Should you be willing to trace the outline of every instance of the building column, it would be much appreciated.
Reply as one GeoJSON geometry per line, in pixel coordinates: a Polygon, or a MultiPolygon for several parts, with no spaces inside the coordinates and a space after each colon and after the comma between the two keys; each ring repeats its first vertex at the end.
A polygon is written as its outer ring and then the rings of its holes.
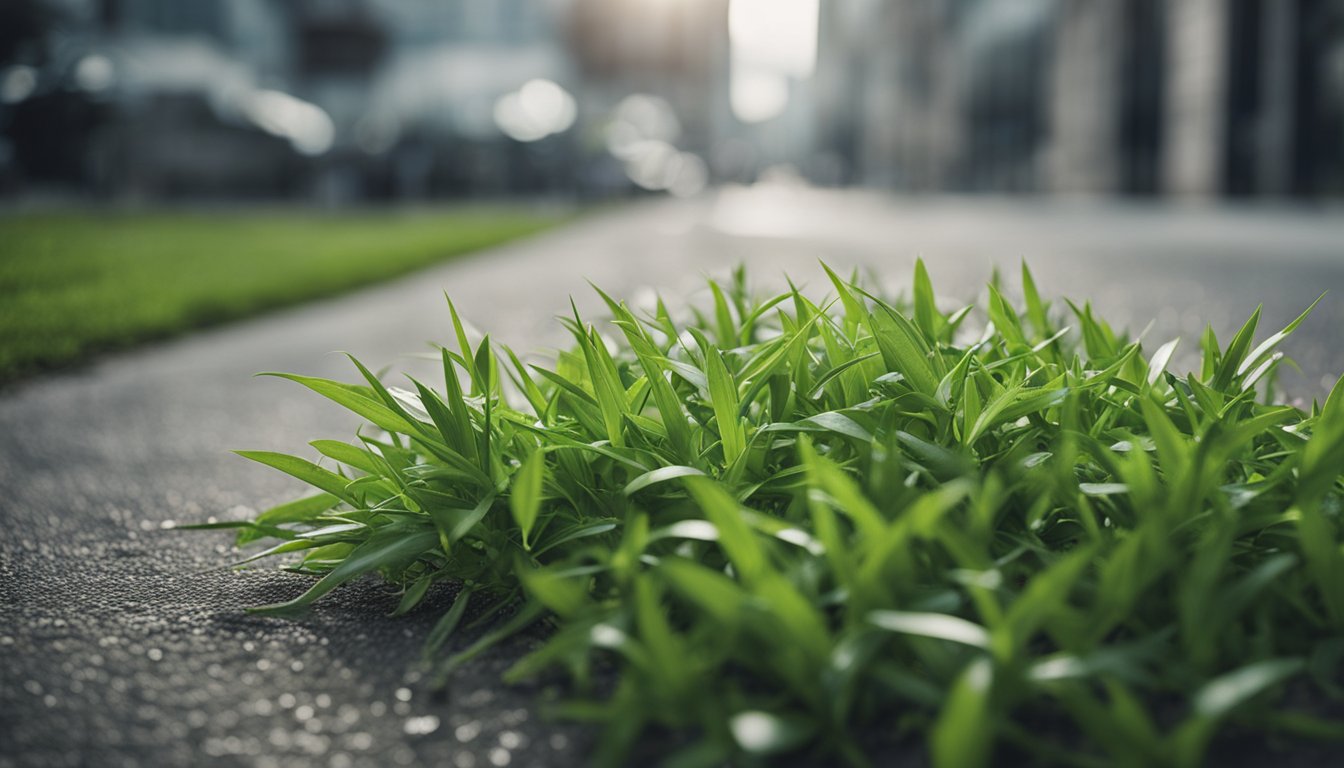
{"type": "Polygon", "coordinates": [[[1119,132],[1121,122],[1120,93],[1120,68],[1123,50],[1123,8],[1121,0],[1066,0],[1059,5],[1054,31],[1055,59],[1050,69],[1049,135],[1044,170],[1049,190],[1063,194],[1110,194],[1119,191],[1121,170],[1119,132]]]}
{"type": "Polygon", "coordinates": [[[1227,71],[1228,0],[1173,0],[1167,4],[1166,33],[1166,65],[1167,69],[1163,150],[1163,188],[1169,195],[1187,198],[1206,198],[1219,195],[1223,189],[1223,166],[1225,138],[1225,102],[1227,71]]]}
{"type": "Polygon", "coordinates": [[[1262,103],[1257,135],[1256,158],[1256,193],[1274,197],[1287,195],[1291,190],[1293,161],[1292,148],[1296,46],[1297,4],[1288,0],[1262,0],[1262,52],[1261,85],[1262,103]]]}

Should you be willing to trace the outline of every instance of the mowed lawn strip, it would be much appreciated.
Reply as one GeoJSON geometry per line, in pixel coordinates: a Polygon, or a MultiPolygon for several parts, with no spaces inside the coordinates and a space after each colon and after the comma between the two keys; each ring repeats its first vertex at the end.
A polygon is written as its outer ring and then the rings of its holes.
{"type": "Polygon", "coordinates": [[[520,209],[465,209],[449,211],[328,213],[263,211],[238,213],[58,213],[0,218],[0,381],[75,362],[96,353],[344,291],[540,231],[565,219],[564,215],[520,209]]]}

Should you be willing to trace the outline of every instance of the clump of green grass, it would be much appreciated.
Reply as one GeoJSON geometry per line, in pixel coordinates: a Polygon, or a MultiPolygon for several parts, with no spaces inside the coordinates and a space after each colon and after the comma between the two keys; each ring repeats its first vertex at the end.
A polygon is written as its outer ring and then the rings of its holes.
{"type": "Polygon", "coordinates": [[[520,210],[469,210],[347,213],[337,217],[310,212],[266,211],[211,214],[153,213],[72,213],[0,216],[0,382],[83,359],[94,354],[366,285],[448,258],[536,232],[563,219],[558,215],[520,210]]]}
{"type": "Polygon", "coordinates": [[[1344,726],[1324,715],[1344,702],[1343,385],[1308,413],[1260,397],[1283,355],[1275,349],[1303,318],[1254,345],[1259,309],[1225,347],[1205,331],[1198,370],[1182,375],[1167,371],[1176,341],[1148,350],[1116,333],[1085,305],[1052,312],[1023,268],[1024,302],[1018,309],[992,284],[983,305],[943,311],[920,264],[910,301],[889,302],[832,273],[829,299],[794,291],[753,299],[740,270],[728,284],[710,283],[712,305],[680,322],[661,301],[645,316],[605,294],[613,340],[575,314],[564,322],[576,342],[548,367],[530,366],[487,337],[473,346],[454,312],[456,342],[442,349],[443,386],[388,387],[359,363],[360,385],[282,374],[363,416],[373,427],[354,442],[314,441],[331,468],[275,452],[242,453],[309,483],[320,491],[240,524],[239,542],[279,539],[261,556],[302,551],[298,570],[322,576],[301,598],[259,610],[279,614],[303,608],[350,579],[374,571],[403,590],[398,613],[413,609],[436,580],[464,585],[429,642],[440,646],[471,601],[519,608],[500,628],[439,666],[448,673],[498,638],[540,620],[554,627],[545,645],[513,666],[508,680],[559,674],[570,694],[555,712],[604,725],[597,761],[617,762],[643,733],[671,730],[682,747],[670,764],[712,765],[793,751],[808,759],[866,764],[872,735],[920,738],[937,766],[975,766],[1003,754],[1077,765],[1197,765],[1219,734],[1230,729],[1297,738],[1344,739],[1344,726]]]}

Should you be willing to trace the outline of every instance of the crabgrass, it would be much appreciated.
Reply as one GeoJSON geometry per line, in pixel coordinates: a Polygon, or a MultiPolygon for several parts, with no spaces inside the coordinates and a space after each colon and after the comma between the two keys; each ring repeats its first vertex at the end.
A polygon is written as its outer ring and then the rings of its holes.
{"type": "Polygon", "coordinates": [[[335,216],[274,211],[220,214],[49,214],[0,218],[0,381],[85,358],[93,353],[165,336],[356,287],[536,231],[557,221],[560,217],[521,210],[474,210],[393,214],[373,212],[335,216]]]}
{"type": "Polygon", "coordinates": [[[321,576],[306,594],[261,612],[293,613],[361,574],[376,572],[403,590],[398,613],[413,609],[438,580],[464,585],[427,644],[431,653],[453,632],[469,601],[514,615],[466,650],[435,662],[444,676],[508,633],[542,620],[552,627],[546,643],[507,672],[511,681],[541,676],[564,682],[568,695],[551,713],[602,724],[596,762],[618,763],[643,734],[671,732],[680,748],[666,762],[681,766],[763,761],[785,752],[817,763],[869,764],[874,736],[924,749],[937,767],[1030,761],[1079,765],[1198,765],[1226,732],[1339,741],[1344,725],[1326,715],[1344,702],[1344,519],[1344,384],[1308,412],[1273,403],[1266,393],[1290,326],[1255,343],[1259,310],[1225,346],[1206,330],[1194,372],[1168,371],[1176,340],[1149,349],[1113,330],[1087,306],[1042,301],[1025,267],[1020,304],[990,285],[983,303],[945,311],[920,264],[909,300],[888,301],[831,272],[830,295],[753,297],[741,272],[710,289],[711,305],[675,314],[662,302],[643,314],[604,294],[612,319],[594,327],[575,314],[564,321],[575,343],[548,366],[530,366],[488,336],[474,343],[460,324],[442,354],[441,389],[419,381],[389,387],[358,363],[359,385],[280,374],[358,413],[372,425],[352,442],[314,441],[320,463],[275,453],[242,453],[311,484],[317,492],[240,523],[239,542],[279,540],[256,557],[299,551],[298,571],[321,576]]]}

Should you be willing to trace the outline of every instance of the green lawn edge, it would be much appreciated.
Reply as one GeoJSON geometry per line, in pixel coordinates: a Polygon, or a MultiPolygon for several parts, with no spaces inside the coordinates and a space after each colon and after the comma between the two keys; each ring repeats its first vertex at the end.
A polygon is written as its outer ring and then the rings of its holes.
{"type": "Polygon", "coordinates": [[[0,386],[85,362],[99,355],[358,289],[541,232],[573,219],[573,213],[514,207],[469,207],[460,209],[335,212],[270,210],[215,212],[51,212],[0,217],[0,386]]]}

